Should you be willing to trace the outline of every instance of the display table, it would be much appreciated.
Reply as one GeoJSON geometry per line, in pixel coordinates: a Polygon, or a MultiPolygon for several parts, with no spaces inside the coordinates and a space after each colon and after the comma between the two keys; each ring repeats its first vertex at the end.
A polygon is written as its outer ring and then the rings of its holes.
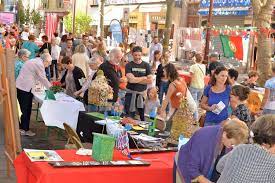
{"type": "Polygon", "coordinates": [[[40,110],[43,120],[44,121],[46,126],[52,126],[64,129],[63,124],[65,122],[70,125],[73,129],[76,129],[79,112],[80,111],[85,111],[84,104],[73,98],[63,93],[59,93],[55,94],[56,100],[45,100],[45,93],[43,92],[34,92],[34,100],[38,102],[41,106],[40,110]]]}
{"type": "MultiPolygon", "coordinates": [[[[151,165],[146,167],[93,167],[71,168],[54,168],[46,162],[31,162],[24,152],[15,159],[14,164],[18,183],[78,183],[131,183],[173,183],[173,169],[174,157],[175,153],[173,152],[136,155],[133,157],[139,157],[146,161],[151,163],[151,165]]],[[[93,159],[89,156],[80,156],[75,154],[75,150],[61,150],[56,152],[66,161],[90,161],[93,159]]],[[[122,156],[120,152],[115,151],[114,160],[127,160],[126,156],[122,156]]]]}
{"type": "MultiPolygon", "coordinates": [[[[179,70],[178,72],[181,77],[184,78],[186,83],[190,83],[191,81],[191,77],[190,73],[182,70],[179,70]]],[[[205,76],[204,81],[205,85],[209,85],[208,84],[210,80],[210,77],[209,76],[205,76]]]]}

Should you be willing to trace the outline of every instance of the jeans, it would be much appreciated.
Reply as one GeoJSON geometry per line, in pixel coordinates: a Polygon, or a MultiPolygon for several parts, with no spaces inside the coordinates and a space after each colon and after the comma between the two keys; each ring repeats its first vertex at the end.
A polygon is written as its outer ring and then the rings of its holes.
{"type": "Polygon", "coordinates": [[[50,66],[46,68],[45,67],[46,76],[49,82],[51,79],[51,77],[50,66]]]}
{"type": "MultiPolygon", "coordinates": [[[[190,92],[197,105],[198,108],[199,104],[199,103],[203,94],[203,89],[199,89],[191,87],[189,87],[190,92]]],[[[199,119],[199,114],[197,109],[194,113],[194,118],[197,122],[199,119]]]]}
{"type": "Polygon", "coordinates": [[[164,94],[167,94],[169,86],[169,82],[167,81],[168,82],[161,81],[159,88],[159,96],[160,104],[162,104],[164,94]]]}
{"type": "Polygon", "coordinates": [[[266,114],[275,114],[275,110],[268,109],[264,109],[263,112],[264,116],[266,114]]]}
{"type": "MultiPolygon", "coordinates": [[[[132,117],[130,118],[135,118],[135,113],[137,112],[130,112],[130,108],[132,95],[131,93],[126,93],[125,98],[125,103],[124,107],[126,115],[127,116],[132,117]]],[[[144,112],[144,105],[143,108],[138,108],[137,110],[139,114],[140,118],[141,121],[145,121],[144,112]]],[[[138,99],[138,95],[137,93],[137,97],[138,99]]]]}
{"type": "Polygon", "coordinates": [[[29,130],[30,119],[32,110],[32,106],[33,94],[32,95],[31,91],[27,92],[19,89],[17,87],[17,97],[20,107],[22,114],[20,119],[21,123],[19,124],[20,128],[21,129],[27,131],[29,130]]]}
{"type": "Polygon", "coordinates": [[[57,81],[59,77],[58,73],[58,69],[57,60],[52,60],[52,63],[50,67],[51,67],[51,70],[53,74],[52,73],[52,77],[54,77],[54,73],[55,73],[56,79],[57,81]]]}
{"type": "Polygon", "coordinates": [[[95,105],[91,104],[87,104],[89,105],[86,105],[86,110],[89,112],[98,112],[99,111],[99,107],[95,105]]]}

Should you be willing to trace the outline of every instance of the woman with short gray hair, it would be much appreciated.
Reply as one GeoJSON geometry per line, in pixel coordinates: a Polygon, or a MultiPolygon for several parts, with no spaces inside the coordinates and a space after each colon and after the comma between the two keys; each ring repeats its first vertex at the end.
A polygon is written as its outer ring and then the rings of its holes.
{"type": "Polygon", "coordinates": [[[72,59],[72,64],[80,68],[81,68],[81,69],[84,73],[86,77],[89,75],[89,70],[90,72],[88,65],[89,57],[87,56],[85,46],[83,44],[76,46],[76,52],[73,54],[72,59]]]}
{"type": "Polygon", "coordinates": [[[31,52],[26,49],[20,49],[18,52],[18,57],[15,62],[15,79],[17,79],[17,77],[18,77],[22,67],[23,67],[23,66],[25,62],[25,61],[29,60],[29,55],[30,57],[31,52]]]}
{"type": "Polygon", "coordinates": [[[217,171],[222,173],[217,183],[230,183],[234,182],[249,183],[275,183],[275,115],[270,114],[259,117],[251,126],[251,137],[253,138],[254,144],[248,144],[240,145],[234,148],[231,152],[226,155],[218,162],[217,167],[217,171]]]}

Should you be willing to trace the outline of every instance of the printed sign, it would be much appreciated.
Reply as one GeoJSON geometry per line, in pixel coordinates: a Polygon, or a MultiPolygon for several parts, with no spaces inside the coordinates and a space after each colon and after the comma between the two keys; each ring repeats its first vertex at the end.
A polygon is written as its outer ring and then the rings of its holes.
{"type": "Polygon", "coordinates": [[[15,22],[15,14],[14,13],[4,12],[0,12],[0,23],[7,24],[11,24],[15,22]]]}

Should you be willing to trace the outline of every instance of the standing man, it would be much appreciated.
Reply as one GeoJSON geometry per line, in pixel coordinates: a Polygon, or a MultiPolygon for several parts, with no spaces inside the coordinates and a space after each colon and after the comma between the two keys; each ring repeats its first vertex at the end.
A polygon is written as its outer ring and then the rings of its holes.
{"type": "Polygon", "coordinates": [[[18,77],[16,81],[17,95],[17,97],[22,113],[20,121],[21,121],[20,126],[20,134],[23,135],[29,136],[33,136],[36,134],[29,130],[30,119],[32,107],[32,101],[33,97],[32,90],[34,89],[36,80],[40,81],[48,90],[51,86],[51,83],[47,80],[45,72],[45,68],[47,68],[51,63],[52,58],[51,57],[49,53],[43,53],[40,58],[37,58],[26,61],[26,62],[22,68],[18,77]]]}
{"type": "Polygon", "coordinates": [[[119,89],[119,86],[121,78],[121,73],[120,69],[119,64],[121,60],[123,55],[121,50],[118,46],[117,48],[112,49],[109,54],[109,61],[103,62],[98,69],[103,71],[105,76],[108,81],[108,84],[112,87],[113,91],[113,99],[108,101],[113,103],[117,102],[119,89]]]}
{"type": "Polygon", "coordinates": [[[128,57],[128,62],[132,62],[133,60],[133,54],[132,53],[133,49],[136,45],[136,43],[132,42],[132,44],[131,42],[129,46],[130,50],[127,54],[126,52],[127,59],[128,57]]]}
{"type": "Polygon", "coordinates": [[[134,61],[127,64],[125,70],[128,81],[126,88],[125,105],[125,109],[126,115],[131,116],[129,117],[134,118],[136,110],[138,111],[140,116],[140,120],[143,121],[145,120],[144,115],[144,96],[146,95],[147,85],[147,84],[151,84],[153,82],[153,78],[151,74],[151,69],[148,63],[145,62],[141,60],[142,51],[141,47],[138,46],[133,48],[133,55],[134,61]]]}
{"type": "Polygon", "coordinates": [[[156,50],[160,51],[161,55],[163,51],[163,47],[161,43],[159,43],[159,40],[157,36],[154,36],[153,41],[152,45],[151,43],[150,52],[150,56],[149,61],[152,61],[154,57],[154,53],[156,50]]]}
{"type": "Polygon", "coordinates": [[[92,57],[91,49],[90,51],[89,45],[90,47],[89,42],[89,37],[88,36],[84,34],[82,37],[82,43],[85,47],[85,51],[89,59],[90,58],[92,57]]]}
{"type": "Polygon", "coordinates": [[[223,66],[223,64],[219,62],[218,58],[218,54],[216,53],[211,53],[209,56],[209,63],[208,67],[207,74],[210,74],[211,77],[214,73],[217,67],[222,66],[223,66]]]}
{"type": "Polygon", "coordinates": [[[67,39],[66,44],[66,48],[63,50],[61,50],[59,59],[59,63],[61,63],[61,60],[64,58],[62,57],[69,56],[71,58],[72,58],[73,52],[73,40],[71,39],[67,39]]]}

